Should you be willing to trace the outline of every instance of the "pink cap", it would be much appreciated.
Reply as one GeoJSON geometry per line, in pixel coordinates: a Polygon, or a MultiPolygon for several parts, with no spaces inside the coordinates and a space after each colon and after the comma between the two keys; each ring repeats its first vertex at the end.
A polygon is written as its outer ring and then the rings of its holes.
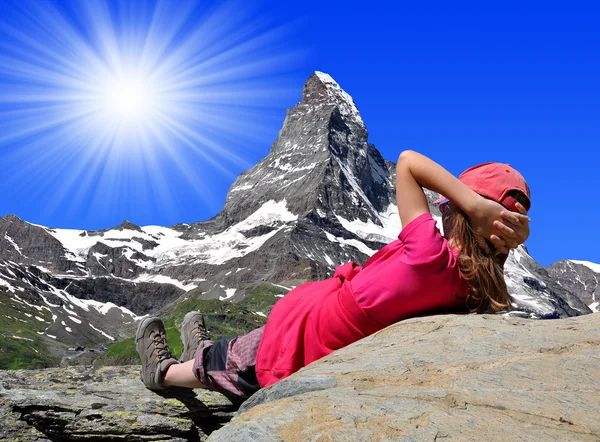
{"type": "MultiPolygon", "coordinates": [[[[464,183],[477,193],[501,204],[511,211],[518,212],[516,205],[517,201],[507,194],[513,190],[520,191],[530,199],[530,189],[522,175],[508,164],[490,162],[474,166],[466,170],[459,176],[459,180],[464,183]]],[[[443,197],[434,202],[438,204],[447,198],[443,197]]],[[[531,204],[529,200],[529,204],[523,204],[528,211],[531,204]]]]}

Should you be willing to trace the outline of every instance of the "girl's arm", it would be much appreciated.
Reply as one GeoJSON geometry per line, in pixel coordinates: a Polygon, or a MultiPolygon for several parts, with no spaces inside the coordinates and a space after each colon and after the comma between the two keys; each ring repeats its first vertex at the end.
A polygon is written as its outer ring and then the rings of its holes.
{"type": "Polygon", "coordinates": [[[514,227],[529,220],[527,216],[508,211],[500,204],[485,198],[475,192],[434,161],[413,151],[405,151],[400,154],[396,169],[396,196],[401,222],[403,227],[422,214],[429,212],[428,203],[422,188],[424,187],[442,194],[463,210],[470,220],[472,227],[477,235],[491,241],[499,252],[508,253],[507,245],[514,244],[515,240],[526,239],[505,224],[508,220],[514,227]]]}

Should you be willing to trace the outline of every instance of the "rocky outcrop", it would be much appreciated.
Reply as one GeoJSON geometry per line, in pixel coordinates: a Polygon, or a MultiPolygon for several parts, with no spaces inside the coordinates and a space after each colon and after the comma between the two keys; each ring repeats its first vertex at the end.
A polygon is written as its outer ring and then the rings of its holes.
{"type": "Polygon", "coordinates": [[[582,302],[588,306],[593,312],[600,312],[600,265],[583,261],[576,261],[562,260],[551,265],[548,269],[549,275],[559,283],[566,290],[577,295],[582,302]]]}
{"type": "Polygon", "coordinates": [[[355,441],[440,440],[530,441],[547,440],[598,441],[600,437],[600,383],[600,314],[550,321],[534,321],[499,315],[444,315],[411,319],[391,326],[312,364],[279,383],[260,391],[242,405],[235,417],[228,423],[239,406],[218,393],[199,390],[176,389],[161,395],[145,389],[139,380],[139,367],[78,367],[32,371],[0,371],[0,439],[28,441],[115,440],[201,440],[210,434],[209,441],[266,441],[347,440],[355,441]]]}
{"type": "Polygon", "coordinates": [[[77,441],[81,440],[114,441],[139,441],[152,440],[175,441],[196,441],[205,439],[207,435],[227,422],[238,406],[220,394],[203,390],[174,389],[165,394],[158,394],[147,390],[139,380],[139,367],[106,367],[98,369],[87,367],[74,367],[66,369],[50,369],[34,371],[0,371],[0,440],[39,441],[77,441]]]}
{"type": "Polygon", "coordinates": [[[300,441],[313,440],[392,441],[405,440],[452,441],[483,440],[487,441],[530,440],[600,441],[600,383],[600,315],[590,315],[553,321],[534,321],[502,316],[481,315],[423,317],[400,322],[312,364],[286,380],[260,391],[244,404],[232,422],[210,436],[209,441],[300,441]]]}
{"type": "Polygon", "coordinates": [[[510,315],[528,318],[545,319],[555,319],[592,313],[592,311],[578,295],[578,289],[572,290],[566,288],[564,279],[551,276],[546,268],[540,266],[528,253],[526,247],[522,245],[512,251],[504,267],[504,274],[508,289],[511,296],[513,310],[510,315]]]}

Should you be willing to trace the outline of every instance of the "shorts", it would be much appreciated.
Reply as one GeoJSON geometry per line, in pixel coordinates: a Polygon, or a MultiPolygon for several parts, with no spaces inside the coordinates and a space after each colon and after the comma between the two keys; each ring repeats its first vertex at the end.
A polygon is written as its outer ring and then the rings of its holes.
{"type": "Polygon", "coordinates": [[[195,377],[210,390],[218,391],[228,396],[234,396],[242,398],[247,398],[260,389],[256,376],[255,368],[258,349],[264,330],[263,326],[243,336],[222,339],[213,344],[208,342],[203,346],[199,347],[194,359],[193,370],[195,377]]]}

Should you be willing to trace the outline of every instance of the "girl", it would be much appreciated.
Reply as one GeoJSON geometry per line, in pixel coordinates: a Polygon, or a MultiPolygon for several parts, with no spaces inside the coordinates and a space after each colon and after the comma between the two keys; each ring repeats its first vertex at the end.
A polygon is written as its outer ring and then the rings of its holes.
{"type": "Polygon", "coordinates": [[[396,195],[399,214],[403,228],[397,240],[387,245],[368,260],[362,268],[355,263],[348,263],[337,268],[333,278],[324,281],[307,283],[296,288],[275,304],[265,326],[241,337],[225,339],[211,343],[200,312],[189,312],[180,326],[184,350],[181,363],[173,358],[167,345],[163,322],[157,317],[145,318],[139,326],[135,343],[142,359],[141,379],[149,389],[159,390],[172,386],[212,389],[243,398],[290,375],[306,365],[394,323],[410,317],[446,312],[462,312],[491,313],[510,308],[510,299],[503,276],[503,266],[509,250],[524,242],[529,234],[530,191],[523,177],[508,164],[488,163],[470,168],[456,178],[435,162],[413,151],[405,151],[400,155],[396,170],[396,195]],[[445,195],[438,202],[442,213],[445,236],[441,235],[430,213],[423,187],[445,195]]]}

